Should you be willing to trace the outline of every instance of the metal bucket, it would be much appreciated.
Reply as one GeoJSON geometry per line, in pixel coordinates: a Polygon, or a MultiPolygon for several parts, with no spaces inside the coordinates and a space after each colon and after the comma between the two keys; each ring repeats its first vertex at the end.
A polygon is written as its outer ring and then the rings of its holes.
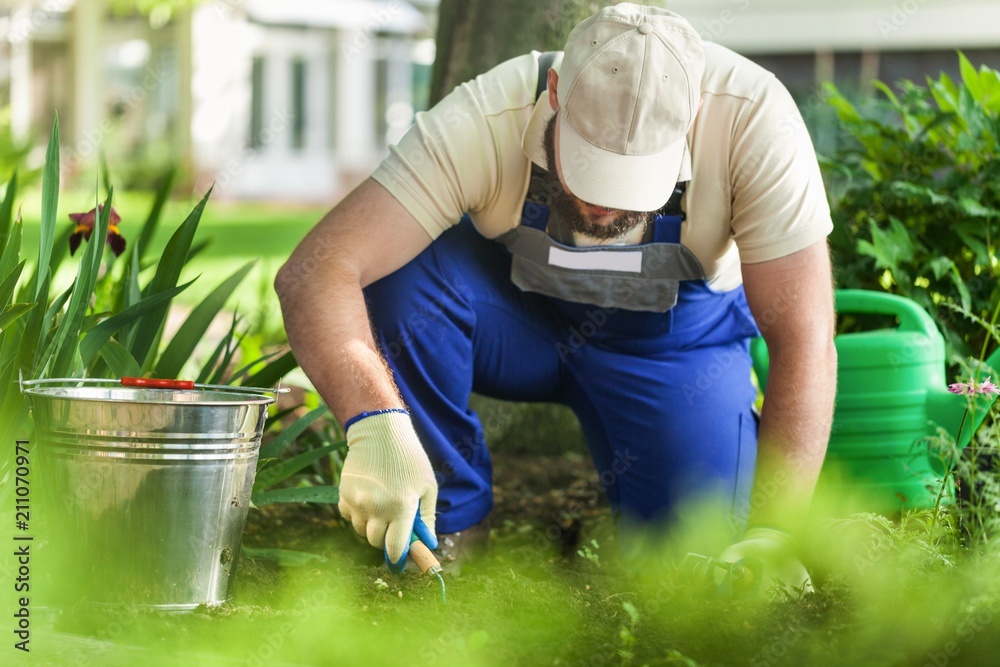
{"type": "Polygon", "coordinates": [[[79,603],[124,604],[174,611],[218,605],[230,598],[246,522],[267,407],[274,402],[273,390],[236,387],[215,387],[179,390],[124,387],[117,381],[38,380],[22,383],[22,392],[30,398],[35,424],[34,443],[44,503],[40,509],[45,534],[40,536],[51,557],[49,596],[56,607],[79,603]]]}

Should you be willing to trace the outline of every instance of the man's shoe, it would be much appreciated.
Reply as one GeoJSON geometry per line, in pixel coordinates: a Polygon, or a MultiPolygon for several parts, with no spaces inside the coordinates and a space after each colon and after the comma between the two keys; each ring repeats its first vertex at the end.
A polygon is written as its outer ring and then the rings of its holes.
{"type": "Polygon", "coordinates": [[[451,533],[442,534],[438,536],[439,545],[435,552],[445,571],[454,574],[459,574],[463,565],[484,555],[489,548],[491,524],[488,517],[482,521],[464,530],[451,533]]]}

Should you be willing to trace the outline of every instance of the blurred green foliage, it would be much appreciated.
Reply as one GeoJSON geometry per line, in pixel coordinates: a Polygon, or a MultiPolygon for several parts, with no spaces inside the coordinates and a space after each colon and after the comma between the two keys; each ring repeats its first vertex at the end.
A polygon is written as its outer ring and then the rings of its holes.
{"type": "Polygon", "coordinates": [[[678,557],[725,539],[716,508],[709,504],[687,507],[684,524],[665,534],[634,536],[643,544],[624,560],[602,550],[601,566],[577,556],[560,557],[543,525],[497,533],[494,550],[486,562],[465,566],[460,577],[447,574],[448,604],[441,605],[432,581],[413,573],[387,574],[376,551],[339,531],[315,534],[310,546],[321,558],[298,561],[299,566],[277,567],[262,561],[244,560],[234,601],[219,608],[178,616],[132,608],[72,610],[62,616],[49,634],[38,634],[36,664],[56,664],[70,656],[80,665],[130,665],[140,656],[144,665],[390,665],[403,661],[421,664],[475,666],[512,665],[856,665],[991,665],[1000,643],[995,627],[1000,609],[1000,580],[997,553],[964,554],[948,538],[948,527],[924,512],[893,521],[873,514],[823,520],[808,537],[809,563],[817,577],[818,593],[803,596],[788,590],[773,602],[763,599],[736,601],[715,598],[674,565],[678,557]]]}
{"type": "Polygon", "coordinates": [[[977,69],[960,53],[961,81],[955,81],[945,73],[923,85],[901,80],[897,93],[881,81],[875,84],[883,97],[864,107],[852,103],[832,85],[827,86],[828,99],[850,139],[823,161],[836,229],[830,238],[838,287],[884,290],[913,299],[935,317],[947,341],[950,363],[979,355],[989,333],[974,319],[987,320],[1000,296],[995,278],[997,261],[995,226],[1000,219],[1000,162],[996,159],[1000,138],[1000,73],[984,66],[977,69]]]}
{"type": "MultiPolygon", "coordinates": [[[[15,135],[11,125],[11,110],[10,105],[0,106],[0,164],[9,173],[0,173],[0,178],[8,178],[13,171],[19,172],[22,185],[35,182],[40,174],[40,168],[29,168],[27,160],[34,146],[33,140],[29,137],[19,137],[15,135]]],[[[0,189],[0,195],[4,190],[0,189]]]]}

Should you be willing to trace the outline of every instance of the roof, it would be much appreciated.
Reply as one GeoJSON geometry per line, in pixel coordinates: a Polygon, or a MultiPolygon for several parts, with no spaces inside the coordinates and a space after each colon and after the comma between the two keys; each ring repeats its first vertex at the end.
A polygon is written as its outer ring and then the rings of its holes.
{"type": "Polygon", "coordinates": [[[410,34],[419,32],[427,28],[427,22],[422,13],[405,0],[282,0],[278,2],[271,0],[244,0],[244,8],[249,18],[257,23],[276,26],[349,30],[362,30],[368,33],[386,32],[410,34]]]}
{"type": "Polygon", "coordinates": [[[926,0],[742,0],[670,0],[669,8],[687,19],[704,39],[717,42],[742,54],[813,52],[819,50],[846,51],[870,49],[880,51],[1000,47],[1000,4],[994,0],[950,0],[945,3],[926,0]]]}

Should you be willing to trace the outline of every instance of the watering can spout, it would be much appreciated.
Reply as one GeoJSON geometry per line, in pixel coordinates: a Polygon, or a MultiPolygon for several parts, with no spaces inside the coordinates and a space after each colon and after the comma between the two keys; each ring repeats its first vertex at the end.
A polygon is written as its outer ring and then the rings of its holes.
{"type": "Polygon", "coordinates": [[[1000,347],[997,347],[985,361],[986,373],[991,375],[995,381],[1000,380],[1000,354],[1000,347]]]}
{"type": "Polygon", "coordinates": [[[927,417],[932,424],[943,429],[956,440],[956,445],[963,447],[968,444],[971,434],[981,422],[986,413],[989,403],[980,399],[975,402],[976,408],[968,416],[976,423],[971,423],[964,417],[969,404],[967,397],[954,394],[942,387],[929,392],[927,398],[927,417]],[[980,405],[987,409],[979,409],[980,405]]]}

